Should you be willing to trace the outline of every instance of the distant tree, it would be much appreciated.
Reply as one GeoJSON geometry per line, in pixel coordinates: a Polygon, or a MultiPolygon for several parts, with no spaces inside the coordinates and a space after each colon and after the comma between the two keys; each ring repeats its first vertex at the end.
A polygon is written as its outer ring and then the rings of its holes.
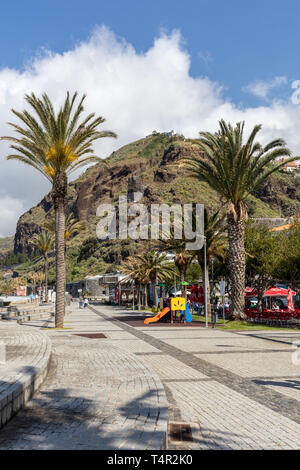
{"type": "MultiPolygon", "coordinates": [[[[82,223],[71,214],[70,214],[66,217],[65,224],[65,241],[67,245],[67,243],[75,233],[82,231],[84,227],[83,223],[82,223]]],[[[47,230],[54,235],[55,235],[55,220],[54,218],[50,218],[45,221],[42,226],[43,229],[47,230]]]]}
{"type": "Polygon", "coordinates": [[[248,285],[257,291],[258,305],[259,312],[260,310],[261,312],[263,295],[268,288],[273,285],[276,279],[280,278],[280,266],[285,256],[282,243],[282,236],[275,233],[271,233],[267,227],[263,226],[254,226],[249,224],[246,228],[245,235],[246,265],[246,280],[248,285]]]}
{"type": "Polygon", "coordinates": [[[38,251],[42,253],[44,260],[44,265],[45,285],[45,300],[47,303],[48,299],[48,254],[49,252],[52,248],[54,240],[53,234],[46,231],[43,231],[38,234],[35,234],[31,242],[36,248],[38,251]]]}

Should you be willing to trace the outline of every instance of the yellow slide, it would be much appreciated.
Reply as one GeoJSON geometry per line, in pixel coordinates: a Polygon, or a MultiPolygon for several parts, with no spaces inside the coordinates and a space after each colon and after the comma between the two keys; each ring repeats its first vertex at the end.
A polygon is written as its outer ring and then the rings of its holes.
{"type": "Polygon", "coordinates": [[[146,318],[144,321],[145,324],[150,324],[148,323],[156,322],[171,310],[169,309],[171,308],[167,307],[163,309],[163,310],[153,317],[146,318]]]}

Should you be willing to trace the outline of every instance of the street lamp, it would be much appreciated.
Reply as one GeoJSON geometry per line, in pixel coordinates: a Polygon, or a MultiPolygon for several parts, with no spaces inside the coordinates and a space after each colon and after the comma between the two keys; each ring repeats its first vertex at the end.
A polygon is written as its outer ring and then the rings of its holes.
{"type": "Polygon", "coordinates": [[[211,298],[211,302],[213,309],[214,307],[214,257],[211,258],[212,266],[212,285],[211,298]]]}
{"type": "Polygon", "coordinates": [[[204,245],[203,243],[204,251],[204,294],[205,312],[205,326],[207,329],[208,325],[208,319],[207,300],[207,251],[206,242],[206,238],[203,234],[202,238],[204,239],[204,245]]]}
{"type": "Polygon", "coordinates": [[[133,278],[133,284],[132,282],[133,290],[133,294],[132,307],[134,311],[135,309],[135,301],[134,297],[135,291],[135,281],[133,278]]]}

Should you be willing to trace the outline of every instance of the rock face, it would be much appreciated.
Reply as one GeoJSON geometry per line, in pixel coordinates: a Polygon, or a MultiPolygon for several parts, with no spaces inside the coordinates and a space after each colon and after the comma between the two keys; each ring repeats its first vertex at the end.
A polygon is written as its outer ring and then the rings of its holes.
{"type": "MultiPolygon", "coordinates": [[[[87,226],[86,237],[95,236],[96,216],[97,207],[101,203],[108,203],[117,204],[119,195],[127,194],[129,202],[133,200],[134,192],[141,192],[143,196],[143,202],[147,204],[166,202],[170,204],[174,202],[197,202],[205,204],[210,210],[220,206],[219,196],[204,183],[188,177],[187,173],[177,162],[181,159],[191,155],[195,156],[199,155],[199,147],[191,142],[176,137],[170,137],[165,134],[158,134],[140,140],[124,147],[115,152],[107,159],[89,168],[75,181],[70,183],[68,189],[66,213],[71,213],[87,226]]],[[[279,215],[279,207],[283,216],[287,216],[300,211],[300,201],[299,180],[280,174],[277,179],[273,177],[252,196],[253,217],[273,217],[279,215]]],[[[31,253],[30,240],[33,234],[41,231],[40,226],[46,218],[53,217],[53,206],[49,193],[40,203],[21,216],[18,222],[14,242],[14,253],[31,253]]]]}

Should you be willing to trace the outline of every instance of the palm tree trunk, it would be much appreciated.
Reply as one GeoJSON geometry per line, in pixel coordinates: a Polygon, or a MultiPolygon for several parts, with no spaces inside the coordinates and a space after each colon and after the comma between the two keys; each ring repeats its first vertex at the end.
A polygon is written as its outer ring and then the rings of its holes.
{"type": "Polygon", "coordinates": [[[239,217],[235,221],[233,214],[228,214],[228,231],[229,253],[229,267],[230,273],[231,295],[231,319],[241,319],[245,318],[245,293],[245,247],[244,243],[245,229],[245,221],[239,217]]]}
{"type": "Polygon", "coordinates": [[[55,323],[55,328],[63,328],[64,323],[65,307],[65,284],[66,280],[65,259],[65,206],[63,197],[56,200],[55,216],[56,244],[56,300],[55,323]]]}
{"type": "Polygon", "coordinates": [[[140,285],[141,284],[137,283],[137,298],[138,310],[141,310],[141,298],[140,285]]]}
{"type": "Polygon", "coordinates": [[[183,285],[183,282],[185,282],[185,278],[186,272],[185,266],[179,265],[178,267],[180,275],[181,291],[181,295],[185,298],[186,300],[187,294],[187,289],[185,285],[183,285]],[[183,291],[183,295],[182,295],[182,291],[183,291]]]}
{"type": "Polygon", "coordinates": [[[156,284],[155,279],[153,282],[152,280],[152,284],[153,298],[153,305],[155,309],[156,312],[157,306],[157,297],[156,284]]]}
{"type": "Polygon", "coordinates": [[[147,308],[148,306],[148,299],[147,288],[147,284],[145,284],[144,287],[144,307],[147,308]]]}
{"type": "Polygon", "coordinates": [[[48,258],[46,254],[45,257],[45,302],[48,302],[48,258]]]}

